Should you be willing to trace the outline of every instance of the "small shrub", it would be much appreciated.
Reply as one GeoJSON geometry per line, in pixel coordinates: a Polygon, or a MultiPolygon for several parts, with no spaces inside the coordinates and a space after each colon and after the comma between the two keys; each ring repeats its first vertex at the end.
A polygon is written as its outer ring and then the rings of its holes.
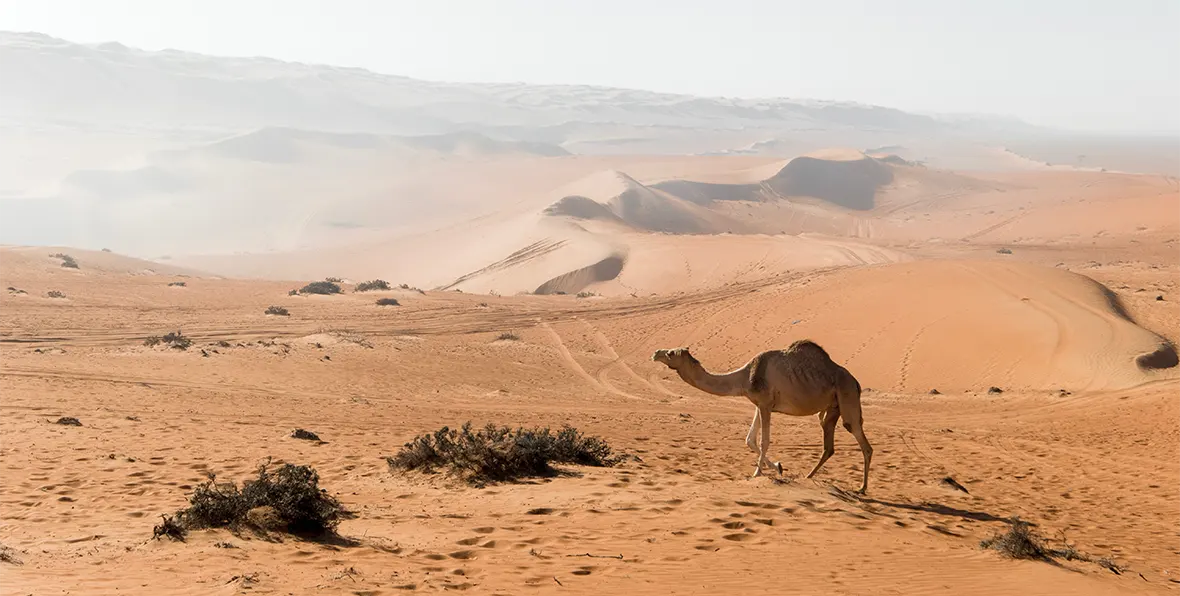
{"type": "Polygon", "coordinates": [[[496,338],[496,340],[503,341],[519,341],[520,337],[516,334],[512,332],[501,332],[496,338]]]}
{"type": "Polygon", "coordinates": [[[425,292],[417,287],[413,287],[403,283],[398,286],[399,289],[416,292],[420,294],[425,294],[425,292]]]}
{"type": "Polygon", "coordinates": [[[1009,249],[1007,248],[1001,248],[996,251],[998,254],[1009,255],[1014,253],[1009,249]]]}
{"type": "Polygon", "coordinates": [[[606,442],[597,437],[587,437],[572,427],[566,426],[554,434],[548,428],[530,429],[499,427],[490,424],[476,432],[468,422],[459,431],[444,427],[436,432],[421,435],[405,445],[395,456],[385,458],[393,471],[419,470],[430,473],[443,469],[475,486],[482,486],[492,482],[511,481],[519,478],[552,476],[557,472],[551,467],[550,462],[603,467],[616,465],[623,458],[613,454],[606,442]]]}
{"type": "Polygon", "coordinates": [[[144,345],[148,347],[153,347],[160,344],[164,344],[172,348],[182,350],[187,350],[192,344],[192,340],[182,335],[180,331],[170,332],[163,336],[152,336],[145,339],[144,345]]]}
{"type": "Polygon", "coordinates": [[[576,294],[576,298],[588,298],[593,297],[598,295],[593,292],[585,291],[581,291],[576,294]]]}
{"type": "Polygon", "coordinates": [[[326,277],[325,280],[326,282],[338,284],[343,283],[343,279],[336,277],[326,277]]]}
{"type": "Polygon", "coordinates": [[[316,433],[299,428],[293,431],[291,437],[297,439],[315,441],[321,441],[321,440],[316,433]]]}
{"type": "Polygon", "coordinates": [[[343,292],[337,282],[326,280],[309,283],[299,290],[299,294],[313,294],[324,295],[339,294],[343,292]]]}
{"type": "Polygon", "coordinates": [[[50,255],[53,258],[57,258],[62,260],[61,267],[66,268],[71,268],[78,269],[79,266],[76,260],[71,256],[67,254],[61,253],[57,253],[50,255]]]}
{"type": "Polygon", "coordinates": [[[356,292],[362,292],[384,290],[391,290],[392,288],[389,283],[383,280],[378,279],[364,282],[357,284],[354,290],[356,292]]]}
{"type": "Polygon", "coordinates": [[[381,298],[376,301],[376,305],[383,306],[401,306],[398,300],[394,298],[381,298]]]}
{"type": "Polygon", "coordinates": [[[266,527],[260,529],[277,529],[293,533],[323,534],[333,532],[346,513],[339,501],[318,486],[318,473],[309,466],[285,464],[272,472],[267,463],[259,466],[257,478],[245,482],[240,489],[235,483],[217,483],[215,477],[196,487],[189,500],[189,507],[176,512],[173,524],[184,530],[215,527],[232,527],[254,525],[252,521],[266,517],[266,527]],[[260,508],[269,508],[267,517],[259,514],[260,508]]]}
{"type": "Polygon", "coordinates": [[[63,425],[76,426],[82,426],[82,424],[77,418],[73,417],[62,417],[55,421],[55,424],[63,425]]]}
{"type": "Polygon", "coordinates": [[[182,281],[174,281],[168,283],[169,288],[170,287],[186,287],[186,282],[182,281]]]}
{"type": "Polygon", "coordinates": [[[288,296],[298,296],[299,294],[299,290],[297,289],[292,289],[288,291],[288,296]]]}
{"type": "Polygon", "coordinates": [[[15,550],[5,545],[0,544],[0,562],[16,565],[22,565],[23,563],[17,556],[17,554],[15,550]]]}
{"type": "Polygon", "coordinates": [[[27,294],[27,291],[11,286],[7,287],[7,291],[12,294],[18,295],[23,294],[27,294]]]}
{"type": "Polygon", "coordinates": [[[63,299],[67,297],[63,292],[56,290],[52,290],[47,292],[47,298],[63,299]]]}
{"type": "Polygon", "coordinates": [[[289,316],[289,311],[285,308],[280,306],[276,306],[272,305],[266,309],[264,314],[268,315],[285,316],[289,316]]]}
{"type": "Polygon", "coordinates": [[[165,536],[175,541],[185,542],[187,531],[181,524],[177,522],[176,517],[161,514],[162,522],[153,528],[153,539],[158,539],[165,536]]]}
{"type": "Polygon", "coordinates": [[[111,249],[107,248],[103,248],[102,247],[101,252],[110,253],[112,252],[111,249]]]}
{"type": "Polygon", "coordinates": [[[988,394],[1002,394],[1003,390],[1002,389],[998,387],[993,386],[988,388],[988,394]]]}
{"type": "Polygon", "coordinates": [[[1008,531],[1001,534],[997,534],[980,542],[981,548],[995,550],[1008,557],[1016,559],[1046,560],[1049,552],[1043,545],[1043,539],[1034,532],[1029,524],[1015,517],[1011,521],[1008,531]]]}

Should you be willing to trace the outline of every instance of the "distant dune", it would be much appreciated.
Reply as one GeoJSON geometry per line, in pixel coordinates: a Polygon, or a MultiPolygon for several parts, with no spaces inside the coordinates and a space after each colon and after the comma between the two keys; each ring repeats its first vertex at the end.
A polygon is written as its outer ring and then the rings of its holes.
{"type": "Polygon", "coordinates": [[[840,158],[802,156],[792,160],[774,177],[766,181],[766,185],[777,193],[787,196],[804,196],[818,198],[849,209],[868,210],[874,208],[876,190],[893,180],[893,174],[889,166],[874,158],[861,154],[851,158],[844,156],[840,158]]]}

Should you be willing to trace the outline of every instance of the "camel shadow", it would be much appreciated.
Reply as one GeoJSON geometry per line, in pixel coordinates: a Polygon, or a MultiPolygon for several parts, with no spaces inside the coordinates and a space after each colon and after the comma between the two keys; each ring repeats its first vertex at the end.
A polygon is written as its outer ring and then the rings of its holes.
{"type": "Polygon", "coordinates": [[[1011,518],[998,516],[985,512],[962,509],[934,502],[924,502],[916,504],[893,502],[862,496],[857,499],[861,503],[877,505],[901,510],[931,513],[939,515],[959,517],[960,519],[987,522],[998,522],[1011,523],[1011,518]]]}
{"type": "MultiPolygon", "coordinates": [[[[830,484],[829,489],[830,494],[846,502],[873,505],[899,510],[928,513],[959,518],[965,520],[988,522],[1002,522],[1011,524],[1013,520],[1009,517],[1001,517],[987,512],[962,509],[938,503],[926,501],[917,504],[911,503],[894,502],[875,498],[844,490],[830,484]]],[[[1028,524],[1035,527],[1033,523],[1028,524]]]]}

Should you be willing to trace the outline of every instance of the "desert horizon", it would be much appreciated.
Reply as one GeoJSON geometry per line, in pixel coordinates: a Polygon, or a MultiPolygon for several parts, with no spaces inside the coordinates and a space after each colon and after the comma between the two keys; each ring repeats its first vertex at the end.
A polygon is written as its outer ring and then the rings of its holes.
{"type": "MultiPolygon", "coordinates": [[[[592,84],[441,82],[456,80],[546,80],[542,66],[485,45],[505,62],[471,78],[427,52],[364,63],[295,53],[277,26],[272,57],[248,57],[247,46],[162,45],[135,23],[137,34],[92,42],[94,33],[0,31],[0,480],[0,594],[399,594],[416,592],[710,594],[738,589],[798,594],[1165,594],[1180,591],[1180,137],[1111,99],[1086,98],[1074,113],[988,89],[998,117],[938,89],[902,96],[894,106],[940,96],[944,109],[893,109],[885,101],[811,100],[746,90],[716,67],[700,68],[715,93],[645,92],[618,61],[614,80],[575,58],[576,44],[551,48],[592,84]],[[1062,124],[1104,117],[1105,132],[1062,124]]],[[[896,78],[950,76],[931,59],[931,65],[896,64],[896,78]]],[[[647,70],[650,88],[674,88],[680,62],[668,57],[666,71],[647,70]]],[[[715,44],[737,72],[765,73],[732,52],[715,44]]],[[[836,46],[797,69],[856,54],[836,46]]],[[[646,64],[654,50],[634,40],[637,64],[646,64]]],[[[14,25],[58,22],[28,11],[14,25]]],[[[353,47],[334,32],[329,49],[353,47]]]]}

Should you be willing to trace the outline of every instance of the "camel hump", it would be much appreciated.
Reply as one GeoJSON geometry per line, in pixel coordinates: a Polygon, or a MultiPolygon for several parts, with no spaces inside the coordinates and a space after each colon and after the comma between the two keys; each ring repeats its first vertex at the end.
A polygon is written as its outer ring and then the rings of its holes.
{"type": "Polygon", "coordinates": [[[804,339],[793,342],[788,348],[786,352],[803,356],[817,357],[822,359],[826,359],[830,360],[830,356],[820,345],[813,341],[808,339],[804,339]]]}

